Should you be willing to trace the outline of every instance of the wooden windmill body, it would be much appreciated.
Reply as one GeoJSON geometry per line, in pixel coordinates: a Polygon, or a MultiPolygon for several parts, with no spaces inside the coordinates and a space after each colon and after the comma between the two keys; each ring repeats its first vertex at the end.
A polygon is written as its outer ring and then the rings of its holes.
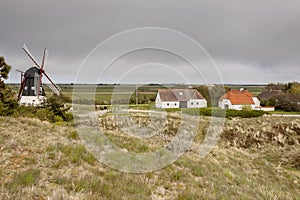
{"type": "Polygon", "coordinates": [[[44,88],[42,83],[42,79],[43,75],[52,83],[47,85],[55,94],[60,95],[60,89],[50,78],[45,72],[44,68],[46,53],[47,51],[45,47],[42,59],[42,64],[40,65],[38,64],[25,45],[24,44],[23,49],[25,52],[33,62],[36,65],[31,67],[24,72],[21,72],[21,84],[18,96],[18,101],[20,105],[29,106],[39,106],[45,103],[47,99],[45,93],[44,88]]]}

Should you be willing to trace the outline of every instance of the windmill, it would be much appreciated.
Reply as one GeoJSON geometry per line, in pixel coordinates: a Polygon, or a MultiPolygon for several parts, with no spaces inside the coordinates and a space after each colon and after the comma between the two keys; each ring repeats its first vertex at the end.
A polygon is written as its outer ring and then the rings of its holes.
{"type": "Polygon", "coordinates": [[[36,106],[40,105],[46,101],[45,92],[43,87],[42,80],[43,75],[49,80],[51,84],[47,84],[47,85],[55,94],[60,95],[60,89],[50,78],[46,73],[44,69],[45,61],[45,59],[47,52],[46,46],[44,49],[41,65],[38,64],[38,63],[31,54],[27,48],[25,44],[24,44],[23,48],[22,48],[27,55],[33,61],[34,65],[35,66],[31,67],[24,72],[17,70],[17,71],[21,72],[21,84],[20,89],[18,95],[18,101],[21,105],[32,106],[36,106]]]}

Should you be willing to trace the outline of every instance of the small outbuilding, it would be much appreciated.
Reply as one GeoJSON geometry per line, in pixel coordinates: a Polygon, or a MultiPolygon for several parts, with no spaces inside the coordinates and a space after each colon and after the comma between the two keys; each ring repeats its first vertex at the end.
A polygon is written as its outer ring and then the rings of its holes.
{"type": "Polygon", "coordinates": [[[200,93],[200,92],[195,89],[159,89],[156,96],[155,105],[158,108],[196,108],[207,107],[207,101],[200,93]]]}

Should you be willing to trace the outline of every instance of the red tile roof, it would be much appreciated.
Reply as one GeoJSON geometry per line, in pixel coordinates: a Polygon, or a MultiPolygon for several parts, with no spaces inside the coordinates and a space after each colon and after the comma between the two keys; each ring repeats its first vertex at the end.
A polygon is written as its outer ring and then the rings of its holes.
{"type": "Polygon", "coordinates": [[[231,90],[229,91],[221,97],[219,101],[222,101],[224,99],[229,99],[233,105],[240,105],[255,104],[252,98],[254,96],[249,91],[245,90],[239,91],[241,90],[231,90]]]}
{"type": "Polygon", "coordinates": [[[162,102],[163,101],[187,101],[191,99],[204,99],[202,95],[197,90],[193,89],[159,89],[158,92],[160,96],[162,102]]]}

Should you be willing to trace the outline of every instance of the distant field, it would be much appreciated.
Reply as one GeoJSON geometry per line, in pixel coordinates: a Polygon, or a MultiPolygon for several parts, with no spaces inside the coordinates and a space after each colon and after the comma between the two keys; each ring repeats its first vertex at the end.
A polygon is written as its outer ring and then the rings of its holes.
{"type": "Polygon", "coordinates": [[[253,93],[254,96],[256,96],[261,93],[264,89],[264,87],[267,85],[235,85],[227,84],[229,85],[225,85],[232,89],[238,89],[242,88],[246,89],[252,93],[253,93]]]}
{"type": "MultiPolygon", "coordinates": [[[[60,84],[61,93],[66,96],[72,98],[72,94],[74,94],[74,98],[79,97],[82,99],[90,100],[94,97],[93,94],[95,94],[95,100],[97,104],[110,104],[112,98],[112,94],[114,94],[114,101],[122,101],[126,103],[135,103],[136,97],[139,103],[149,103],[155,100],[156,93],[158,89],[165,88],[164,86],[156,85],[148,85],[138,86],[137,97],[136,96],[135,90],[137,86],[135,85],[122,85],[104,84],[94,85],[86,84],[76,85],[76,93],[73,93],[73,89],[74,85],[70,84],[60,84]]],[[[225,85],[233,89],[246,88],[256,96],[264,89],[265,85],[225,85]]],[[[180,85],[170,84],[165,87],[172,88],[186,88],[186,85],[180,85]]],[[[46,85],[44,88],[46,93],[48,96],[52,94],[52,92],[46,85]]],[[[14,88],[17,93],[19,89],[19,84],[9,84],[14,88]]],[[[193,85],[193,87],[197,87],[197,85],[193,85]]]]}

